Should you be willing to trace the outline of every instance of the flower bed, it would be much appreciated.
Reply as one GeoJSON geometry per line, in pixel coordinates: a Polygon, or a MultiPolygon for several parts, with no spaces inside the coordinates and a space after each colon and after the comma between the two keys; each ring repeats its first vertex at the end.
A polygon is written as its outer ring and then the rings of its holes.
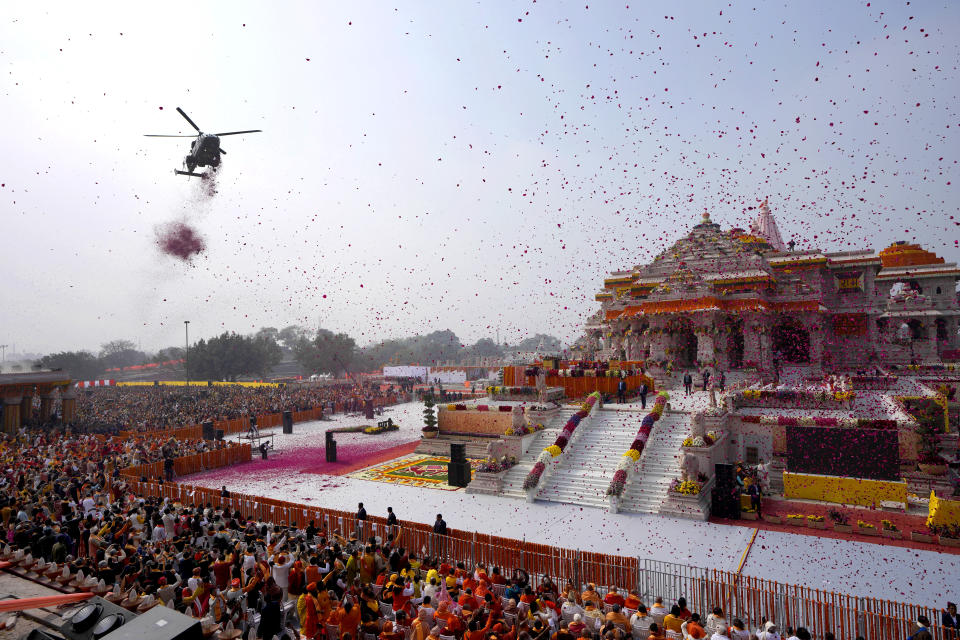
{"type": "Polygon", "coordinates": [[[897,429],[900,423],[896,420],[883,419],[817,417],[800,417],[753,415],[744,415],[739,416],[743,422],[769,425],[788,426],[846,427],[851,428],[876,429],[897,429]]]}
{"type": "Polygon", "coordinates": [[[521,428],[511,428],[506,430],[505,435],[512,436],[521,436],[531,434],[542,430],[545,428],[543,424],[539,423],[529,424],[525,423],[521,428]]]}
{"type": "Polygon", "coordinates": [[[730,393],[728,403],[735,409],[743,407],[798,408],[815,408],[819,409],[842,408],[847,403],[855,399],[856,395],[854,391],[832,391],[825,389],[746,389],[730,393]]]}
{"type": "Polygon", "coordinates": [[[483,460],[477,470],[478,472],[491,473],[500,473],[505,471],[517,464],[517,458],[512,456],[504,456],[500,459],[488,458],[483,460]]]}
{"type": "Polygon", "coordinates": [[[691,480],[682,481],[679,479],[673,479],[668,490],[671,492],[683,495],[698,495],[701,491],[706,478],[701,474],[697,481],[691,480]]]}
{"type": "Polygon", "coordinates": [[[606,492],[606,496],[620,497],[628,479],[629,473],[639,459],[655,423],[661,416],[669,399],[669,394],[665,392],[659,392],[651,410],[642,420],[640,428],[630,448],[623,455],[606,492]]]}
{"type": "Polygon", "coordinates": [[[721,438],[722,434],[721,432],[713,431],[709,431],[703,436],[689,436],[683,441],[681,446],[688,448],[706,448],[712,446],[721,438]]]}
{"type": "Polygon", "coordinates": [[[595,406],[599,401],[601,397],[599,392],[592,392],[586,399],[580,410],[573,414],[568,420],[560,434],[552,445],[542,451],[523,484],[523,489],[528,491],[536,487],[539,483],[548,461],[560,455],[564,450],[577,427],[584,418],[588,417],[595,406]]]}
{"type": "Polygon", "coordinates": [[[898,379],[897,376],[887,375],[858,375],[850,377],[850,383],[855,389],[866,390],[885,390],[893,388],[896,384],[898,379]]]}

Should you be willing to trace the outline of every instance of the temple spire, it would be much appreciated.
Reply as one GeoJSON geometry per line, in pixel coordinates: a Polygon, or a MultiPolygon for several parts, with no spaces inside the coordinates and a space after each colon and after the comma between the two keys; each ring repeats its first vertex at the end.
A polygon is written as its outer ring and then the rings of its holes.
{"type": "Polygon", "coordinates": [[[775,220],[769,208],[767,199],[766,197],[759,207],[758,217],[750,224],[752,234],[761,237],[767,241],[772,248],[777,251],[785,251],[786,248],[776,224],[775,220]]]}

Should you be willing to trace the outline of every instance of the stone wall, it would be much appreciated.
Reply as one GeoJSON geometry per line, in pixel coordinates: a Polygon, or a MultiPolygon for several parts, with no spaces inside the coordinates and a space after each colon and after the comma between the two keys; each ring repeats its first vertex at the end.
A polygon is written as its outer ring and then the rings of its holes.
{"type": "Polygon", "coordinates": [[[480,436],[487,436],[498,437],[503,436],[511,426],[513,418],[511,412],[465,410],[453,411],[442,408],[438,413],[438,426],[441,434],[474,434],[480,436]]]}

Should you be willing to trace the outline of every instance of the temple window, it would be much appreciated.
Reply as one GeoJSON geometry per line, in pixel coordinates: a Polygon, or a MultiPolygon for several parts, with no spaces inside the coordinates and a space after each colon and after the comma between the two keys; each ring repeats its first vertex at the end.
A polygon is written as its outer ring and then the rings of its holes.
{"type": "Polygon", "coordinates": [[[759,454],[758,447],[754,446],[746,446],[745,449],[745,458],[744,462],[749,465],[754,465],[758,464],[759,460],[759,454]]]}

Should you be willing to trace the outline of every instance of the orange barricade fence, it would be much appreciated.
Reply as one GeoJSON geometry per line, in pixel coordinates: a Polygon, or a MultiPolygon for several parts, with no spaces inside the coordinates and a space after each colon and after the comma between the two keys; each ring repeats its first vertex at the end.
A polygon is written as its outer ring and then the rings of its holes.
{"type": "MultiPolygon", "coordinates": [[[[186,504],[211,504],[256,520],[295,524],[302,528],[312,520],[324,536],[338,535],[346,538],[355,533],[363,540],[375,535],[384,541],[395,535],[396,543],[410,552],[472,567],[476,564],[498,567],[507,578],[516,570],[525,570],[536,584],[546,575],[561,586],[570,581],[579,589],[592,581],[603,594],[606,588],[636,589],[646,603],[658,596],[669,602],[685,596],[692,610],[709,611],[719,605],[728,619],[741,618],[751,629],[759,625],[761,618],[774,619],[780,628],[805,626],[819,636],[831,630],[839,640],[853,640],[859,635],[872,638],[907,638],[912,623],[921,613],[933,621],[939,621],[938,609],[819,590],[728,572],[648,559],[581,551],[466,531],[450,530],[443,536],[433,533],[431,525],[401,521],[399,527],[387,527],[383,518],[373,516],[358,522],[353,513],[238,493],[222,496],[219,490],[182,484],[131,481],[132,489],[138,496],[163,498],[186,504]]],[[[234,454],[227,448],[221,456],[210,456],[196,465],[227,462],[234,454]]],[[[939,626],[931,628],[936,639],[947,638],[939,626]]]]}
{"type": "MultiPolygon", "coordinates": [[[[202,471],[245,462],[251,460],[251,444],[235,444],[219,449],[192,455],[179,457],[174,459],[174,471],[177,476],[183,476],[202,471]]],[[[159,479],[163,477],[164,469],[162,461],[147,464],[134,466],[121,470],[120,474],[129,477],[138,478],[159,479]]]]}

